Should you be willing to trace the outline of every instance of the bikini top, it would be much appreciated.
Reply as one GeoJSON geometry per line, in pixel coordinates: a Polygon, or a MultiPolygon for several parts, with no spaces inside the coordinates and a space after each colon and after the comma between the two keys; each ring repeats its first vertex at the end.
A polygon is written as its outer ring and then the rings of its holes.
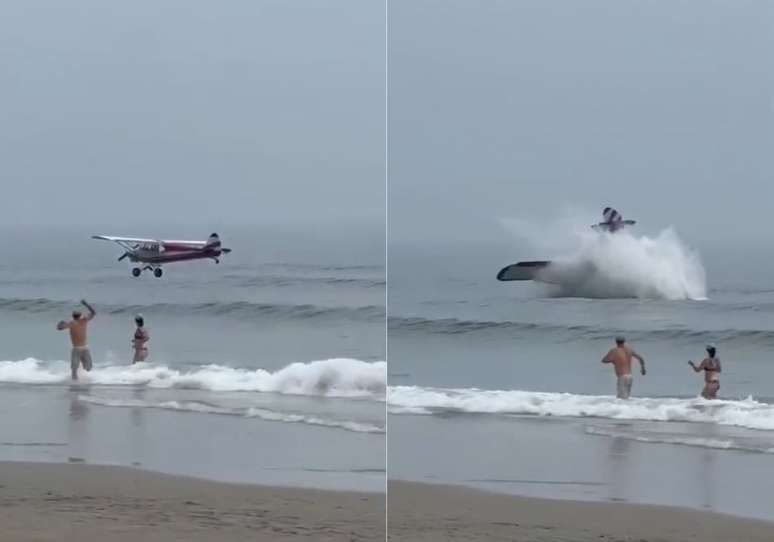
{"type": "Polygon", "coordinates": [[[719,358],[707,358],[708,363],[705,365],[704,370],[708,372],[715,372],[719,370],[719,358]]]}
{"type": "Polygon", "coordinates": [[[147,335],[147,332],[143,329],[145,328],[137,328],[134,334],[134,339],[137,340],[141,340],[146,339],[147,335]]]}

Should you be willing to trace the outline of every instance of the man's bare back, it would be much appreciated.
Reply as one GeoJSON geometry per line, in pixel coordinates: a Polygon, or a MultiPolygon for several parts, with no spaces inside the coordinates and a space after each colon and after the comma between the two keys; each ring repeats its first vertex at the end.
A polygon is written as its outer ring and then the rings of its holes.
{"type": "Polygon", "coordinates": [[[87,371],[91,369],[92,363],[91,356],[88,348],[87,337],[88,324],[96,315],[95,310],[84,300],[80,301],[88,310],[89,314],[85,317],[81,315],[80,311],[73,311],[73,318],[69,322],[63,321],[58,322],[57,329],[61,331],[68,328],[72,345],[71,360],[71,365],[72,379],[77,380],[77,368],[82,365],[87,371]]]}
{"type": "Polygon", "coordinates": [[[87,346],[87,337],[88,321],[84,317],[66,322],[61,323],[59,329],[69,329],[69,333],[71,341],[73,347],[83,347],[87,346]]]}
{"type": "Polygon", "coordinates": [[[602,359],[602,363],[610,363],[614,365],[615,372],[617,379],[617,397],[623,399],[628,399],[630,395],[632,383],[631,368],[632,362],[632,358],[636,358],[639,362],[641,366],[641,374],[646,375],[644,359],[636,352],[625,344],[625,339],[622,337],[616,337],[616,347],[612,348],[602,359]]]}
{"type": "Polygon", "coordinates": [[[602,363],[609,363],[613,364],[616,376],[620,376],[631,375],[632,359],[636,358],[640,361],[642,374],[646,374],[644,366],[644,360],[632,349],[626,345],[617,346],[609,350],[602,363]]]}

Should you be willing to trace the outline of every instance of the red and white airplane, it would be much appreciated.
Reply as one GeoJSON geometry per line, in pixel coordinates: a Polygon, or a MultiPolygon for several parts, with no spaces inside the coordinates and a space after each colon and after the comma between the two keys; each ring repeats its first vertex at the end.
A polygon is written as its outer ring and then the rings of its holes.
{"type": "Polygon", "coordinates": [[[222,247],[218,234],[214,233],[205,241],[159,240],[96,235],[91,238],[115,242],[125,250],[124,254],[118,258],[118,262],[128,257],[131,262],[143,264],[132,269],[132,275],[136,277],[140,276],[143,270],[152,270],[155,277],[162,277],[162,264],[203,259],[213,259],[217,264],[221,255],[230,253],[231,249],[222,247]]]}

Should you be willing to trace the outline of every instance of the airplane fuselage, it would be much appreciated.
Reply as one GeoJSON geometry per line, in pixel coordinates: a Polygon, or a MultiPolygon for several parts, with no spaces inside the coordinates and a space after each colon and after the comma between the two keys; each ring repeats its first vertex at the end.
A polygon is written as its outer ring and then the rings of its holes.
{"type": "Polygon", "coordinates": [[[165,246],[163,251],[159,250],[138,249],[129,254],[129,260],[133,262],[138,262],[153,265],[201,259],[218,259],[225,252],[219,248],[189,249],[170,249],[165,246]]]}

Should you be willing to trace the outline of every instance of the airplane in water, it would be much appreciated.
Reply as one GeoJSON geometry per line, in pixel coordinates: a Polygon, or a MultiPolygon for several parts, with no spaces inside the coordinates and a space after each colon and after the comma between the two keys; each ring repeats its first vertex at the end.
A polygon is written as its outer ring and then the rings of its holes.
{"type": "Polygon", "coordinates": [[[119,257],[118,262],[128,258],[132,263],[143,264],[132,268],[132,276],[139,277],[144,270],[151,270],[155,277],[161,277],[163,273],[161,265],[169,263],[205,259],[211,259],[219,264],[221,255],[230,253],[231,249],[222,247],[220,239],[217,233],[213,233],[206,241],[157,240],[149,239],[96,235],[92,238],[116,243],[124,249],[124,253],[119,257]]]}
{"type": "MultiPolygon", "coordinates": [[[[535,281],[549,283],[558,283],[562,281],[558,271],[552,265],[552,261],[538,260],[536,261],[524,261],[509,265],[501,269],[497,275],[497,281],[535,281]]],[[[611,207],[605,207],[603,211],[603,221],[591,226],[595,231],[613,234],[622,230],[627,226],[636,225],[636,220],[624,220],[619,212],[611,207]]]]}

